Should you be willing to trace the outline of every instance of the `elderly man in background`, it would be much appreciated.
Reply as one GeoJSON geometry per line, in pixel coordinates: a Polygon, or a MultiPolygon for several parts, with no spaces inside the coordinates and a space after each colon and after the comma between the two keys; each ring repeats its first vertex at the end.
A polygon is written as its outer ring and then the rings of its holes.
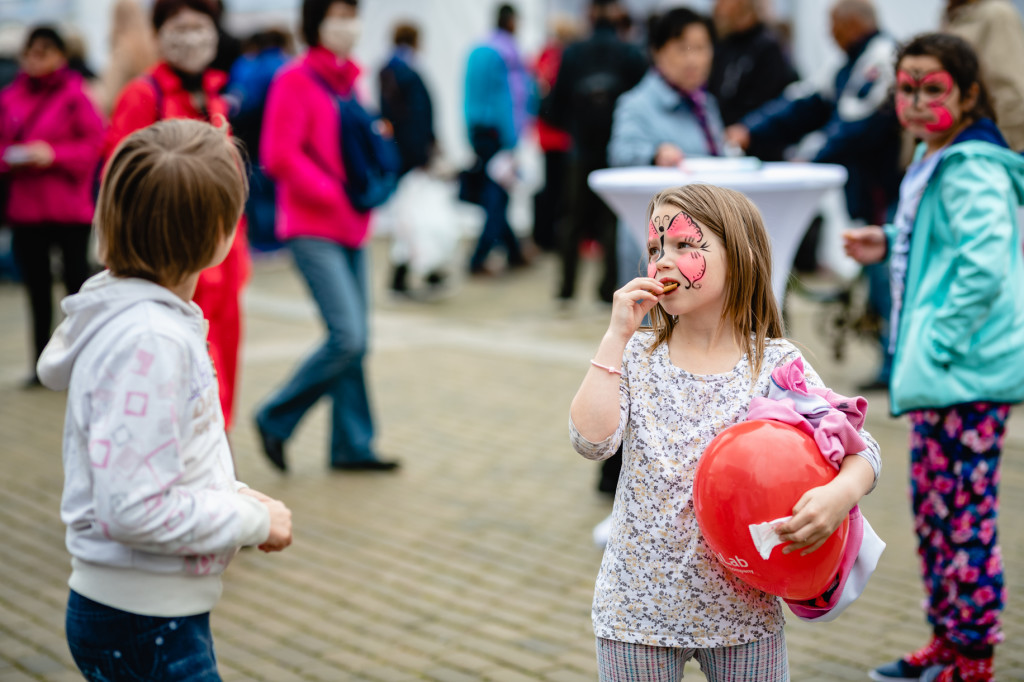
{"type": "MultiPolygon", "coordinates": [[[[866,224],[883,224],[895,206],[900,182],[900,131],[890,99],[890,91],[895,78],[893,64],[896,48],[895,40],[879,30],[875,9],[870,0],[838,0],[831,8],[831,31],[834,39],[847,58],[833,76],[801,97],[786,97],[768,103],[725,130],[726,139],[746,150],[763,141],[792,145],[810,133],[819,131],[824,140],[817,152],[805,158],[815,162],[841,164],[849,172],[845,192],[848,212],[852,220],[866,224]]],[[[869,307],[885,322],[891,306],[887,271],[883,265],[867,266],[869,282],[869,307]]],[[[883,360],[876,378],[860,386],[861,391],[888,387],[890,360],[885,324],[879,338],[883,360]]]]}

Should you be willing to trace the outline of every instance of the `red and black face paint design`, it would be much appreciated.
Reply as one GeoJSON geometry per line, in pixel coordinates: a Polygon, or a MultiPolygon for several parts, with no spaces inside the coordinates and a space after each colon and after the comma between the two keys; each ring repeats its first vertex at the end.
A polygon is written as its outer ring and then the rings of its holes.
{"type": "Polygon", "coordinates": [[[690,216],[681,211],[672,216],[666,214],[652,217],[649,225],[648,248],[649,252],[648,275],[653,278],[657,272],[657,262],[665,257],[667,253],[675,257],[675,263],[681,275],[686,280],[685,289],[700,289],[699,281],[706,273],[706,260],[704,254],[707,250],[707,243],[700,227],[690,216]]]}
{"type": "Polygon", "coordinates": [[[900,69],[897,73],[895,104],[897,115],[902,125],[906,126],[912,121],[908,118],[907,109],[912,106],[917,109],[923,104],[931,112],[931,120],[924,122],[924,128],[929,132],[945,132],[954,126],[955,122],[952,114],[946,106],[946,102],[953,89],[953,79],[949,71],[932,71],[925,73],[900,69]]]}

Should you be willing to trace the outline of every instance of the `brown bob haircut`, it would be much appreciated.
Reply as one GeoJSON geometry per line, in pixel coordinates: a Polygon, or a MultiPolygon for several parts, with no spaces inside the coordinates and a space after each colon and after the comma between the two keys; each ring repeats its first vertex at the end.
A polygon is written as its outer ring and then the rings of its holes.
{"type": "Polygon", "coordinates": [[[95,212],[94,225],[98,238],[100,260],[115,276],[143,278],[165,286],[174,286],[208,266],[215,255],[221,239],[232,235],[240,218],[248,192],[244,158],[236,143],[226,132],[207,123],[188,119],[167,119],[139,130],[124,139],[115,150],[105,169],[95,212]]]}
{"type": "MultiPolygon", "coordinates": [[[[648,224],[656,208],[669,205],[685,213],[717,236],[724,246],[727,271],[725,299],[723,314],[717,333],[731,333],[746,353],[755,376],[760,372],[767,342],[770,338],[781,338],[783,334],[782,320],[772,288],[771,278],[772,260],[770,240],[758,209],[747,197],[737,191],[710,185],[693,184],[664,190],[653,197],[647,209],[648,224]]],[[[655,338],[651,350],[668,340],[677,321],[658,304],[651,310],[650,315],[655,338]]]]}

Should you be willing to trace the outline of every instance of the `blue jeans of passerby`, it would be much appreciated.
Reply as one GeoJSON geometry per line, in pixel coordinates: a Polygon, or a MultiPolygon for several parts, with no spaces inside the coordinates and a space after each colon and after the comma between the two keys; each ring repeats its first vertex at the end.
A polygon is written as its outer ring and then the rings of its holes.
{"type": "Polygon", "coordinates": [[[497,245],[502,244],[505,248],[509,263],[514,265],[523,262],[522,252],[518,240],[513,231],[507,217],[507,211],[510,198],[508,192],[488,176],[483,183],[481,200],[486,216],[483,228],[470,262],[470,270],[477,270],[483,267],[488,255],[497,245]]]}
{"type": "Polygon", "coordinates": [[[363,248],[350,248],[327,240],[298,238],[287,241],[297,268],[305,280],[318,307],[327,332],[325,341],[303,361],[288,382],[264,404],[257,414],[257,422],[266,432],[282,440],[287,440],[308,410],[325,394],[332,400],[332,414],[330,458],[332,465],[376,459],[371,447],[374,431],[364,372],[364,360],[368,344],[368,271],[367,254],[363,248]]]}
{"type": "Polygon", "coordinates": [[[71,590],[66,611],[66,635],[73,659],[86,680],[93,682],[110,682],[131,681],[164,682],[181,681],[198,682],[219,680],[208,613],[173,618],[138,615],[100,604],[71,590]]]}
{"type": "Polygon", "coordinates": [[[509,263],[514,265],[523,263],[523,255],[517,238],[514,233],[508,220],[507,213],[510,196],[507,191],[486,174],[487,163],[502,149],[497,129],[478,126],[474,126],[470,136],[472,146],[477,157],[473,170],[481,184],[479,203],[485,211],[485,222],[470,262],[471,271],[482,269],[489,254],[500,242],[506,249],[509,263]]]}

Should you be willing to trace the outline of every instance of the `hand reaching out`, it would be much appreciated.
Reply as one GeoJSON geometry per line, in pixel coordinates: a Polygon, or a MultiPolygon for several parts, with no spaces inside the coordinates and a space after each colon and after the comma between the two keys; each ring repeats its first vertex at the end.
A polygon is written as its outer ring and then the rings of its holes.
{"type": "Polygon", "coordinates": [[[882,228],[875,226],[864,227],[845,230],[842,234],[844,249],[847,255],[862,264],[871,264],[880,262],[885,259],[887,250],[887,238],[882,228]]]}

